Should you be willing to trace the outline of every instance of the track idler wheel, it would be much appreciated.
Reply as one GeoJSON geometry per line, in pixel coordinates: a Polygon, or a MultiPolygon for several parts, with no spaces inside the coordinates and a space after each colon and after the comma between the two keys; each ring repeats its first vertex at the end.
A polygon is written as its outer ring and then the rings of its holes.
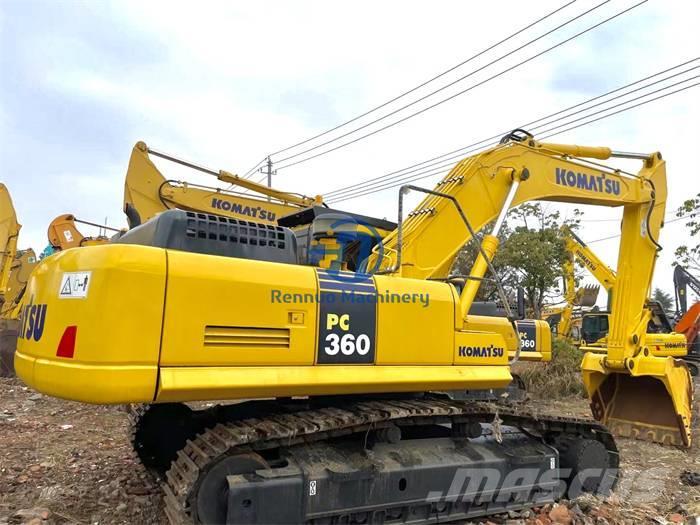
{"type": "MultiPolygon", "coordinates": [[[[193,491],[189,501],[194,523],[208,525],[227,523],[229,486],[227,476],[252,473],[257,470],[268,468],[267,462],[259,455],[253,452],[227,456],[212,465],[201,475],[193,491]]],[[[251,500],[244,500],[241,504],[245,506],[248,501],[249,505],[251,500]]]]}

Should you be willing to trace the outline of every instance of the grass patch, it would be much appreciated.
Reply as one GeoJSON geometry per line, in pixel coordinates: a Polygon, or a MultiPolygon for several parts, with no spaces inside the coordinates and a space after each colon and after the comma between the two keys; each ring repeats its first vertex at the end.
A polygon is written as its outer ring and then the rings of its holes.
{"type": "Polygon", "coordinates": [[[586,397],[585,389],[582,382],[580,365],[584,354],[578,348],[563,341],[555,339],[552,344],[552,360],[547,363],[520,363],[514,371],[523,379],[529,393],[535,396],[545,398],[562,398],[574,396],[579,397],[586,397]]]}

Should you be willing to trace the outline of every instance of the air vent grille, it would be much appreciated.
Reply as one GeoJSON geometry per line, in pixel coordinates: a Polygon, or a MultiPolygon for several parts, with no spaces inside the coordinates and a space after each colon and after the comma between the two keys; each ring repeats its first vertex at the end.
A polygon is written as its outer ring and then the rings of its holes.
{"type": "Polygon", "coordinates": [[[267,246],[284,250],[286,246],[286,240],[285,229],[274,225],[262,224],[215,215],[191,212],[187,212],[187,220],[186,237],[224,242],[250,245],[255,246],[267,246]]]}
{"type": "Polygon", "coordinates": [[[259,349],[273,349],[277,350],[290,348],[290,330],[285,328],[284,329],[272,328],[248,327],[214,326],[205,326],[204,347],[209,348],[259,349]]]}

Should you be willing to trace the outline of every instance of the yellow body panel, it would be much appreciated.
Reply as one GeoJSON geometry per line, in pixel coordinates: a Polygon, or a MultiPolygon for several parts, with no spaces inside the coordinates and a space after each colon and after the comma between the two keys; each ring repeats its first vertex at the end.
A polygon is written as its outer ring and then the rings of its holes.
{"type": "Polygon", "coordinates": [[[18,376],[38,390],[60,397],[95,403],[120,403],[152,399],[156,388],[166,274],[166,255],[164,250],[139,246],[103,245],[87,248],[77,248],[58,253],[39,262],[29,280],[20,314],[20,336],[15,360],[18,376]],[[89,272],[87,293],[85,298],[59,298],[65,272],[89,272]],[[77,326],[73,359],[57,356],[58,344],[69,326],[77,326]],[[34,330],[37,320],[35,313],[45,305],[42,330],[34,330]]]}
{"type": "Polygon", "coordinates": [[[482,364],[495,365],[508,365],[508,352],[504,337],[488,332],[460,331],[455,334],[455,340],[454,363],[457,365],[466,365],[477,366],[482,364]]]}
{"type": "MultiPolygon", "coordinates": [[[[504,340],[508,353],[510,359],[515,358],[517,349],[518,342],[516,335],[511,326],[505,318],[473,315],[468,315],[465,320],[464,325],[469,327],[470,330],[495,333],[499,334],[504,340]]],[[[538,320],[534,322],[536,330],[536,339],[537,343],[534,348],[524,344],[520,351],[519,360],[526,361],[543,361],[547,362],[551,360],[551,331],[547,322],[538,320]]],[[[525,334],[519,334],[522,340],[525,334]]]]}
{"type": "Polygon", "coordinates": [[[83,402],[104,404],[147,403],[152,402],[157,380],[157,367],[153,365],[111,365],[99,363],[73,363],[54,358],[36,358],[18,351],[15,355],[14,365],[17,376],[34,388],[48,395],[83,402]]]}
{"type": "Polygon", "coordinates": [[[423,365],[452,364],[455,341],[455,328],[454,315],[455,303],[450,284],[436,282],[421,282],[420,288],[416,288],[416,281],[411,279],[399,279],[382,276],[374,276],[379,294],[388,291],[402,295],[419,293],[428,300],[428,306],[424,306],[419,297],[402,303],[380,303],[378,307],[377,324],[378,340],[376,365],[423,365]]]}
{"type": "MultiPolygon", "coordinates": [[[[451,284],[375,276],[377,293],[429,297],[428,307],[416,302],[376,302],[376,361],[362,366],[316,364],[320,322],[318,296],[321,285],[316,268],[205,255],[123,244],[66,250],[42,261],[31,276],[21,323],[28,327],[32,307],[46,305],[42,335],[37,340],[31,336],[20,339],[16,359],[17,373],[26,383],[50,395],[94,403],[156,402],[288,396],[488,388],[503,388],[511,380],[506,352],[494,357],[481,353],[460,359],[460,345],[473,347],[508,346],[500,334],[462,331],[455,328],[456,295],[451,284]],[[65,274],[89,273],[90,284],[85,297],[61,298],[59,293],[65,274]],[[57,357],[60,340],[68,326],[77,326],[74,357],[57,357]]],[[[504,334],[511,328],[506,318],[494,322],[504,334]]]]}
{"type": "Polygon", "coordinates": [[[290,396],[406,392],[413,392],[429,390],[460,390],[466,387],[477,389],[504,388],[513,379],[507,366],[350,366],[319,365],[315,366],[259,367],[213,367],[207,368],[185,367],[167,367],[161,369],[157,402],[167,402],[197,400],[267,398],[283,395],[290,396]]]}
{"type": "Polygon", "coordinates": [[[170,250],[168,254],[168,287],[161,359],[161,366],[313,365],[315,352],[317,305],[309,296],[316,296],[317,282],[314,268],[223,257],[206,256],[170,250]],[[279,330],[277,332],[260,332],[265,329],[279,330]]]}

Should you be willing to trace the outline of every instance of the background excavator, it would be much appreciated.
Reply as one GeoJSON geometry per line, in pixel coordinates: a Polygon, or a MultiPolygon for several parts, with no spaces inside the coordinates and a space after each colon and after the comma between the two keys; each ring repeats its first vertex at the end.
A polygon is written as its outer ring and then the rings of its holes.
{"type": "Polygon", "coordinates": [[[0,182],[0,376],[10,376],[14,374],[13,360],[18,331],[18,306],[30,273],[36,262],[36,258],[32,249],[22,250],[17,249],[17,243],[21,226],[18,221],[12,200],[6,186],[0,182]]]}
{"type": "Polygon", "coordinates": [[[265,224],[277,224],[277,219],[281,217],[311,206],[322,205],[321,196],[312,197],[276,190],[222,170],[216,171],[149,148],[144,142],[139,142],[133,147],[126,176],[124,192],[124,209],[130,227],[134,227],[150,219],[160,212],[175,208],[183,210],[215,214],[265,224]],[[149,154],[215,177],[220,181],[235,187],[240,191],[202,185],[190,182],[166,179],[153,162],[149,154]],[[243,194],[240,189],[254,192],[252,194],[243,194]]]}
{"type": "Polygon", "coordinates": [[[676,322],[674,330],[685,335],[688,343],[688,356],[695,361],[700,363],[700,338],[697,336],[700,331],[700,301],[696,301],[688,308],[687,288],[690,287],[697,297],[700,298],[700,281],[690,273],[684,267],[677,265],[674,270],[674,287],[676,303],[676,322]]]}
{"type": "MultiPolygon", "coordinates": [[[[647,333],[647,343],[650,353],[663,357],[669,356],[684,359],[693,377],[699,374],[700,360],[688,351],[689,345],[685,337],[685,333],[675,327],[660,304],[647,298],[644,304],[643,316],[648,318],[647,333]]],[[[606,291],[608,295],[608,306],[611,302],[617,278],[616,272],[603,262],[588,245],[573,232],[567,231],[567,250],[575,260],[580,262],[600,284],[606,291]]],[[[609,309],[582,312],[580,320],[580,340],[576,342],[577,346],[586,345],[590,348],[605,348],[607,335],[609,331],[610,313],[609,309]]]]}
{"type": "MultiPolygon", "coordinates": [[[[0,263],[0,376],[14,376],[13,362],[18,330],[18,318],[27,281],[38,260],[33,249],[17,250],[17,240],[21,226],[18,222],[13,204],[6,186],[0,183],[0,248],[2,255],[0,263]]],[[[120,230],[78,219],[71,214],[64,214],[55,218],[48,227],[49,248],[45,250],[44,255],[74,247],[87,246],[106,243],[109,239],[101,233],[110,230],[116,232],[120,230]],[[100,234],[95,237],[86,237],[76,228],[76,222],[100,228],[100,234]]]]}
{"type": "MultiPolygon", "coordinates": [[[[643,306],[653,271],[666,199],[665,165],[659,154],[614,153],[610,149],[539,143],[528,134],[513,132],[496,147],[459,162],[434,190],[405,185],[400,191],[398,227],[384,238],[373,233],[374,223],[350,213],[332,211],[340,225],[336,251],[325,250],[320,260],[302,247],[313,238],[294,234],[306,222],[316,234],[333,238],[333,230],[312,227],[316,220],[327,226],[328,216],[301,211],[275,226],[178,210],[166,211],[108,244],[63,252],[41,262],[29,281],[16,367],[24,382],[47,394],[89,403],[147,403],[134,414],[134,443],[143,462],[164,472],[166,514],[172,523],[428,522],[457,520],[539,504],[582,490],[605,492],[617,481],[618,457],[614,439],[603,424],[572,418],[531,416],[508,407],[457,399],[453,394],[466,389],[504,388],[511,380],[510,367],[525,347],[548,350],[550,329],[544,321],[532,321],[532,338],[520,336],[515,314],[485,319],[468,313],[498,245],[497,234],[510,207],[535,199],[624,207],[616,289],[611,306],[611,330],[604,353],[585,353],[584,380],[595,417],[625,435],[689,446],[691,379],[683,362],[649,354],[643,306]],[[479,242],[479,254],[460,284],[448,277],[455,257],[466,242],[479,242]],[[644,162],[640,173],[630,175],[583,159],[636,158],[644,162]],[[409,190],[428,195],[405,220],[402,201],[409,190]],[[246,401],[193,411],[185,402],[220,399],[246,401]],[[471,489],[452,485],[456,475],[467,471],[478,481],[471,489]],[[493,230],[479,239],[476,233],[495,219],[493,230]],[[495,485],[483,484],[485,473],[494,472],[495,485]],[[523,469],[533,477],[521,481],[523,469]],[[342,228],[349,222],[363,227],[342,228]]],[[[505,309],[509,304],[493,271],[505,309]]]]}
{"type": "Polygon", "coordinates": [[[547,307],[542,316],[550,325],[555,336],[574,344],[580,343],[581,319],[586,310],[592,308],[596,303],[600,287],[596,285],[587,285],[577,288],[576,284],[574,252],[570,249],[568,241],[567,246],[569,257],[562,266],[563,273],[562,277],[564,293],[564,304],[560,306],[547,307]]]}
{"type": "Polygon", "coordinates": [[[102,244],[110,241],[107,232],[119,233],[123,230],[76,218],[73,214],[62,214],[53,219],[48,227],[47,234],[49,245],[54,252],[76,247],[90,246],[102,244]],[[97,236],[86,236],[78,229],[77,224],[83,224],[89,226],[98,228],[99,232],[97,236]]]}

